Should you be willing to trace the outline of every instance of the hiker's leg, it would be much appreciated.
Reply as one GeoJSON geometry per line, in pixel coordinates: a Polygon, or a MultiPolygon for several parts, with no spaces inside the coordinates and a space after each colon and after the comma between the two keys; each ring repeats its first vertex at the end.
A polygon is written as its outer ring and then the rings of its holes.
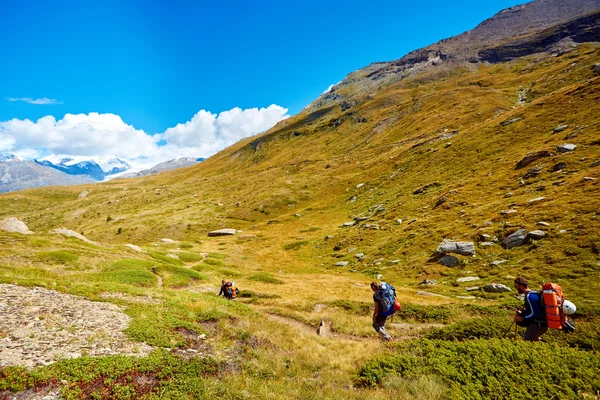
{"type": "Polygon", "coordinates": [[[540,325],[536,323],[532,323],[528,325],[526,330],[524,336],[523,335],[524,340],[533,342],[535,341],[539,341],[539,338],[547,331],[548,327],[545,325],[540,326],[540,325]]]}
{"type": "Polygon", "coordinates": [[[373,328],[386,340],[391,340],[391,337],[387,333],[385,329],[385,324],[387,317],[385,316],[377,316],[375,321],[373,324],[373,328]]]}

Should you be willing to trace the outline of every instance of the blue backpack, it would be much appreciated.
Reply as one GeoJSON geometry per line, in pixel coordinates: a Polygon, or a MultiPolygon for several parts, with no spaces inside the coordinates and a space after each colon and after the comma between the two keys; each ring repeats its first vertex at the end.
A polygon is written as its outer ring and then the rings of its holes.
{"type": "Polygon", "coordinates": [[[379,315],[384,316],[390,316],[395,312],[394,307],[395,297],[395,288],[392,286],[383,282],[379,286],[377,290],[374,295],[374,299],[378,302],[379,306],[379,315]]]}

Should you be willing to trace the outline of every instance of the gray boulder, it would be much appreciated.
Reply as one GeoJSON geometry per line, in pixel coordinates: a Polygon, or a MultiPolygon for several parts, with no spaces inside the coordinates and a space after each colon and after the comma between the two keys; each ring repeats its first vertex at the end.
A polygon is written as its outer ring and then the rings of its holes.
{"type": "Polygon", "coordinates": [[[475,255],[475,247],[473,242],[461,242],[453,241],[448,239],[444,239],[441,244],[437,248],[435,252],[443,254],[450,253],[454,253],[468,256],[475,255]]]}
{"type": "Polygon", "coordinates": [[[450,267],[455,267],[459,265],[460,265],[460,261],[457,257],[450,255],[444,255],[439,261],[439,263],[445,266],[450,267]]]}
{"type": "Polygon", "coordinates": [[[0,221],[0,230],[8,232],[12,232],[24,234],[32,234],[35,232],[30,231],[25,223],[14,217],[10,217],[0,221]]]}
{"type": "Polygon", "coordinates": [[[54,230],[54,232],[61,235],[69,237],[74,237],[87,243],[94,244],[96,243],[88,239],[84,236],[78,233],[68,229],[64,228],[59,228],[54,230]]]}
{"type": "Polygon", "coordinates": [[[340,226],[343,227],[351,227],[357,224],[357,221],[347,221],[349,222],[345,222],[340,226]]]}
{"type": "Polygon", "coordinates": [[[419,286],[432,286],[436,284],[437,283],[436,280],[432,280],[426,279],[419,283],[419,286]]]}
{"type": "Polygon", "coordinates": [[[526,230],[524,229],[520,229],[503,239],[502,244],[505,248],[510,249],[514,247],[522,245],[526,242],[527,238],[526,230]]]}
{"type": "Polygon", "coordinates": [[[340,261],[342,262],[338,262],[333,265],[336,266],[340,266],[345,267],[343,266],[348,266],[349,263],[346,261],[340,261]]]}
{"type": "Polygon", "coordinates": [[[502,284],[492,283],[494,284],[488,284],[483,287],[483,291],[490,293],[497,293],[508,292],[512,291],[512,289],[502,284]]]}
{"type": "Polygon", "coordinates": [[[457,281],[458,283],[471,282],[476,281],[480,279],[481,278],[473,276],[471,277],[466,277],[458,278],[457,281]]]}

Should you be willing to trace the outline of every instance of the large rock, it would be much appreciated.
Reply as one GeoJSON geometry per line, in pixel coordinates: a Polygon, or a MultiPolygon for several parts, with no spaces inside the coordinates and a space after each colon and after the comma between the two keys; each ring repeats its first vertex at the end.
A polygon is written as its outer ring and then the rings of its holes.
{"type": "Polygon", "coordinates": [[[551,155],[553,154],[548,151],[541,151],[535,153],[526,155],[526,156],[517,163],[516,168],[517,169],[521,169],[535,161],[541,158],[553,156],[551,155]]]}
{"type": "Polygon", "coordinates": [[[565,153],[570,152],[575,150],[577,146],[573,144],[564,144],[560,146],[558,146],[557,150],[562,153],[565,153]]]}
{"type": "Polygon", "coordinates": [[[233,229],[225,228],[227,229],[222,229],[209,232],[208,231],[208,236],[211,237],[224,236],[231,235],[235,235],[237,230],[233,229]]]}
{"type": "Polygon", "coordinates": [[[0,221],[0,230],[8,232],[12,232],[24,234],[32,234],[35,232],[30,231],[25,223],[14,217],[10,217],[0,221]]]}
{"type": "Polygon", "coordinates": [[[510,249],[514,247],[522,245],[526,242],[527,238],[526,230],[524,229],[520,229],[503,239],[502,244],[505,248],[510,249]]]}
{"type": "Polygon", "coordinates": [[[448,239],[444,239],[441,244],[437,247],[436,252],[441,254],[450,253],[454,253],[468,256],[475,255],[475,247],[473,242],[461,242],[453,241],[448,239]]]}
{"type": "Polygon", "coordinates": [[[481,278],[473,276],[471,277],[466,277],[458,278],[457,281],[458,283],[471,282],[476,281],[480,279],[481,278]]]}
{"type": "Polygon", "coordinates": [[[131,244],[125,244],[124,246],[129,248],[137,252],[143,253],[147,253],[143,250],[138,246],[131,244]]]}
{"type": "Polygon", "coordinates": [[[96,243],[88,239],[84,236],[78,233],[68,229],[64,228],[59,228],[54,230],[54,232],[61,235],[69,237],[74,237],[78,239],[91,244],[95,244],[96,243]]]}
{"type": "Polygon", "coordinates": [[[492,283],[494,284],[488,284],[483,287],[484,292],[495,293],[509,292],[513,290],[512,289],[502,284],[492,283]]]}
{"type": "Polygon", "coordinates": [[[459,265],[460,265],[460,261],[457,257],[450,255],[445,255],[438,261],[443,265],[449,267],[455,267],[459,265]]]}

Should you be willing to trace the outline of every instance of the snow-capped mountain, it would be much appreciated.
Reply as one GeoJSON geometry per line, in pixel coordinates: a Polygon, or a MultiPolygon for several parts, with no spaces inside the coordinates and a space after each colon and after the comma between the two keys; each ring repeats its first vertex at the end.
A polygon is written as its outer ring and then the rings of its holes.
{"type": "Polygon", "coordinates": [[[51,167],[38,163],[34,161],[24,160],[12,154],[0,154],[0,193],[44,186],[63,185],[69,185],[89,183],[94,183],[93,179],[87,176],[73,176],[51,167]]]}
{"type": "Polygon", "coordinates": [[[69,157],[49,156],[39,160],[35,160],[38,164],[50,167],[64,172],[70,175],[86,175],[97,181],[104,180],[106,177],[129,170],[131,167],[127,162],[115,156],[107,157],[99,157],[88,159],[81,157],[69,157]]]}
{"type": "Polygon", "coordinates": [[[175,159],[169,160],[158,164],[150,168],[141,170],[138,172],[131,172],[118,176],[121,178],[130,178],[139,177],[162,172],[174,169],[186,167],[196,164],[204,160],[204,158],[188,157],[180,157],[175,159]]]}

